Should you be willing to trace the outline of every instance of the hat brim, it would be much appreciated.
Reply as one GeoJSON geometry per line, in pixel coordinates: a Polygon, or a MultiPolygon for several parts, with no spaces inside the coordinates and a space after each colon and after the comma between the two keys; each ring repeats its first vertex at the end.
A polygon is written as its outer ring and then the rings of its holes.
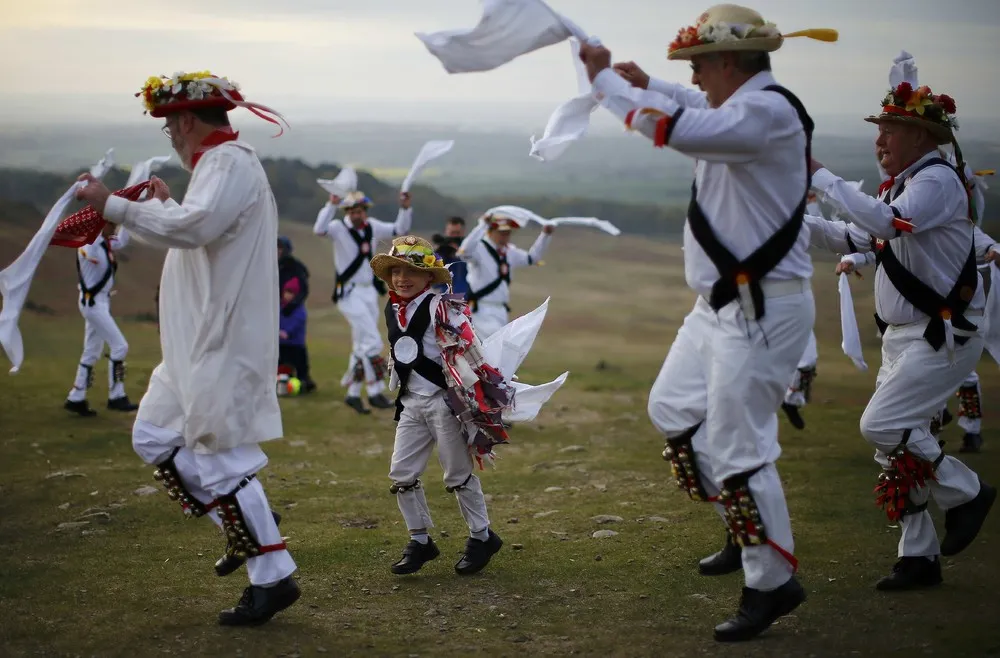
{"type": "Polygon", "coordinates": [[[729,52],[772,52],[778,50],[783,45],[783,37],[758,37],[709,43],[678,49],[668,53],[667,60],[690,60],[693,56],[716,53],[729,52]]]}
{"type": "Polygon", "coordinates": [[[954,135],[951,129],[930,121],[917,117],[902,116],[894,114],[884,113],[877,116],[870,116],[863,119],[867,122],[876,124],[885,123],[902,123],[921,127],[929,131],[938,145],[944,145],[949,144],[954,140],[954,135]]]}
{"type": "MultiPolygon", "coordinates": [[[[170,102],[159,105],[149,112],[150,116],[157,118],[161,118],[178,112],[215,107],[221,107],[228,111],[235,109],[236,105],[232,102],[220,96],[214,96],[206,99],[196,100],[189,100],[170,102]]],[[[236,95],[231,93],[234,98],[238,98],[236,95]]]]}
{"type": "Polygon", "coordinates": [[[391,270],[396,267],[406,267],[414,270],[432,275],[432,285],[452,283],[452,275],[446,267],[419,267],[406,260],[386,254],[378,254],[371,260],[370,265],[375,276],[387,284],[390,289],[394,289],[391,282],[391,270]]]}

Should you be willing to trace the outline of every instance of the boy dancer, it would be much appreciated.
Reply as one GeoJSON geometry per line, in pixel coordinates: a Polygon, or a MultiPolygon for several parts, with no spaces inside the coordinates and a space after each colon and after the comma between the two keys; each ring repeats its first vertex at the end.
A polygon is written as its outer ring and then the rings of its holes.
{"type": "MultiPolygon", "coordinates": [[[[483,346],[472,327],[471,312],[462,296],[436,294],[431,287],[452,282],[449,272],[429,241],[413,236],[396,237],[388,254],[378,254],[371,262],[372,272],[390,287],[390,300],[384,311],[390,345],[390,390],[399,387],[395,418],[398,422],[390,471],[391,488],[411,536],[400,560],[391,566],[393,574],[412,574],[441,553],[427,532],[432,523],[420,478],[436,442],[447,491],[454,492],[470,532],[464,552],[454,568],[463,576],[481,571],[504,544],[491,528],[481,484],[474,472],[473,456],[482,468],[482,458],[492,459],[492,446],[508,442],[506,429],[511,419],[502,415],[512,407],[515,387],[502,372],[485,362],[483,346]]],[[[518,387],[519,397],[526,390],[518,387]]]]}

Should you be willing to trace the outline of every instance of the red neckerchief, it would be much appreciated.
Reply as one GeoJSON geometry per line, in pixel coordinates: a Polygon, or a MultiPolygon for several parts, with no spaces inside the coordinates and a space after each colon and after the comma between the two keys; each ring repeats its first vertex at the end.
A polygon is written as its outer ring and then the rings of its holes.
{"type": "Polygon", "coordinates": [[[401,329],[405,329],[407,324],[406,315],[406,309],[408,304],[421,296],[425,292],[431,287],[427,286],[421,291],[409,299],[404,299],[398,295],[395,291],[389,291],[390,301],[397,310],[397,319],[401,329]]]}
{"type": "Polygon", "coordinates": [[[894,185],[897,179],[893,176],[886,180],[879,186],[877,195],[880,199],[886,191],[890,190],[894,185]]]}
{"type": "Polygon", "coordinates": [[[227,126],[215,130],[206,137],[192,156],[191,168],[193,170],[204,153],[221,144],[238,139],[240,133],[227,126]]]}

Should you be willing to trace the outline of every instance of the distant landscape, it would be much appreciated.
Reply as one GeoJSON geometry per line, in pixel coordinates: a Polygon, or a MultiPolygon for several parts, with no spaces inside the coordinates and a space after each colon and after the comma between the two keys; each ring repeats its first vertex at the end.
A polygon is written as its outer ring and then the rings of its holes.
{"type": "MultiPolygon", "coordinates": [[[[414,192],[418,209],[414,225],[420,230],[437,228],[445,216],[459,214],[471,217],[498,203],[516,203],[546,216],[597,216],[615,223],[628,233],[672,237],[680,232],[690,191],[693,161],[668,149],[654,149],[644,137],[598,130],[579,141],[554,162],[540,162],[528,156],[530,134],[506,128],[493,131],[449,130],[438,125],[370,124],[351,123],[295,126],[279,139],[271,139],[270,127],[241,118],[237,126],[265,159],[283,218],[312,224],[326,194],[315,183],[316,177],[332,177],[345,164],[362,171],[361,186],[376,202],[374,216],[391,219],[395,211],[396,186],[403,179],[421,145],[429,139],[455,139],[454,149],[424,171],[414,192]]],[[[7,127],[0,129],[0,204],[14,202],[33,205],[43,212],[65,189],[72,177],[95,162],[108,148],[114,147],[120,168],[151,156],[171,153],[168,143],[152,122],[136,125],[7,127]]],[[[845,178],[864,181],[864,189],[873,194],[878,182],[872,155],[872,127],[859,121],[858,132],[848,135],[817,133],[814,148],[816,157],[845,178]]],[[[1000,141],[969,141],[961,145],[974,169],[1000,166],[1000,141]]],[[[987,192],[986,229],[1000,221],[1000,182],[987,192]]],[[[177,195],[182,193],[188,175],[177,168],[162,172],[177,195]]],[[[124,171],[109,175],[112,186],[125,182],[124,171]]]]}

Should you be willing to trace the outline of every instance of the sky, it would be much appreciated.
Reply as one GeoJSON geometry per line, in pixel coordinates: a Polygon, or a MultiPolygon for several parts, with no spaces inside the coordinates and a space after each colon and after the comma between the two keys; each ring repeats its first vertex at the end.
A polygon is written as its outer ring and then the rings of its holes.
{"type": "MultiPolygon", "coordinates": [[[[577,93],[568,42],[530,53],[494,71],[449,75],[413,33],[473,27],[482,14],[477,0],[175,0],[164,2],[125,0],[0,0],[0,123],[147,122],[135,93],[149,75],[207,69],[239,82],[247,97],[281,111],[291,123],[370,121],[432,122],[485,128],[534,125],[542,129],[552,108],[577,93]]],[[[893,58],[904,48],[916,57],[922,83],[956,98],[959,118],[995,125],[1000,99],[996,62],[1000,60],[1000,3],[996,0],[839,0],[759,0],[751,6],[784,32],[816,27],[839,29],[840,42],[833,44],[789,38],[772,59],[776,79],[800,96],[812,115],[867,130],[857,119],[876,111],[888,85],[888,69],[893,58]]],[[[693,23],[708,4],[690,0],[549,0],[547,4],[602,40],[617,60],[634,60],[655,77],[689,83],[688,63],[666,61],[666,47],[680,28],[693,23]]],[[[610,115],[599,113],[598,128],[611,125],[610,115]]]]}

